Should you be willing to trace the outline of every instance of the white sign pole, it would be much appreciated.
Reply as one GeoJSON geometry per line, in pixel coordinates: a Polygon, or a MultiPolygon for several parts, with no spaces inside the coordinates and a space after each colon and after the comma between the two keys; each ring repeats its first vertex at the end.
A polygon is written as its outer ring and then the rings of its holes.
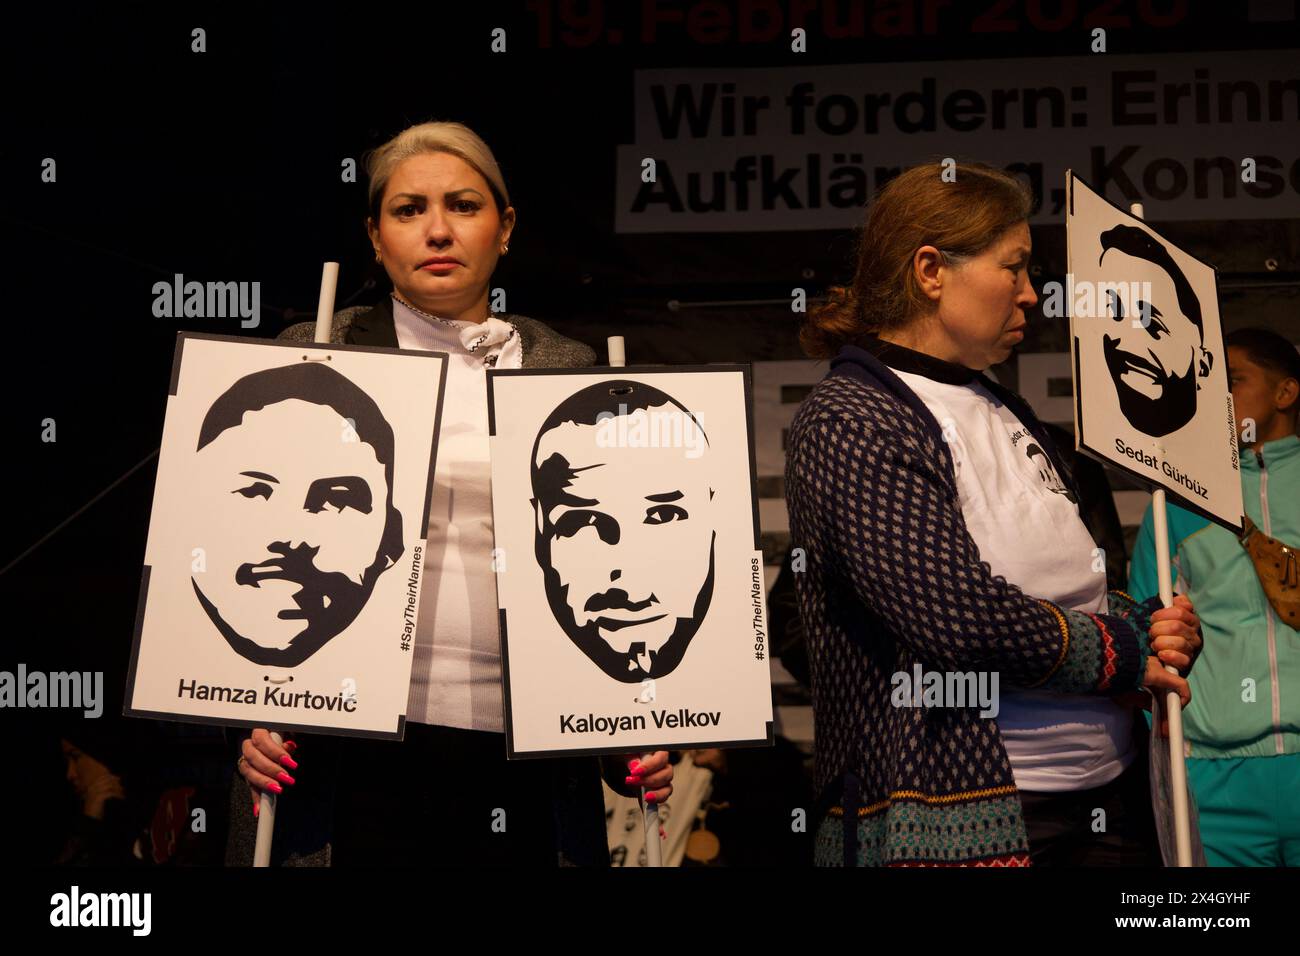
{"type": "MultiPolygon", "coordinates": [[[[1177,863],[1179,867],[1192,867],[1192,858],[1181,701],[1177,692],[1170,691],[1166,693],[1165,708],[1168,720],[1172,795],[1175,831],[1177,863]]],[[[1171,571],[1165,489],[1157,486],[1152,493],[1153,527],[1154,532],[1159,594],[1164,607],[1173,607],[1172,575],[1171,571]]],[[[1135,218],[1144,219],[1142,203],[1132,203],[1129,211],[1135,218]]],[[[1166,664],[1165,670],[1177,674],[1177,668],[1166,664]]],[[[1164,454],[1163,444],[1157,444],[1157,450],[1164,454]]]]}
{"type": "MultiPolygon", "coordinates": [[[[642,788],[642,795],[644,831],[648,867],[662,867],[662,848],[659,833],[660,827],[657,804],[645,800],[646,788],[642,788]]],[[[622,367],[626,366],[625,345],[624,336],[611,336],[606,339],[610,367],[622,367]]],[[[644,752],[642,760],[648,760],[653,754],[644,752]]]]}
{"type": "MultiPolygon", "coordinates": [[[[319,344],[326,344],[330,342],[339,267],[338,262],[326,262],[323,267],[322,278],[319,296],[314,341],[319,344]]],[[[253,866],[258,867],[269,867],[277,797],[273,794],[263,790],[260,797],[253,866]]],[[[271,730],[270,737],[277,746],[283,743],[280,733],[271,730]]]]}
{"type": "MultiPolygon", "coordinates": [[[[277,797],[270,792],[262,791],[260,798],[253,863],[253,867],[269,867],[277,797]]],[[[282,737],[278,732],[270,731],[270,738],[277,745],[282,745],[282,737]]]]}
{"type": "Polygon", "coordinates": [[[314,342],[320,344],[329,344],[331,338],[334,308],[339,267],[338,262],[324,262],[319,297],[314,342]]]}

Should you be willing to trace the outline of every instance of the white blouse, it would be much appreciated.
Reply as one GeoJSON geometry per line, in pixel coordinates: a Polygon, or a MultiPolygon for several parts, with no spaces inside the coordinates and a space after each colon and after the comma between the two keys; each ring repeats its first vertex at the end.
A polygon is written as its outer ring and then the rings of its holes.
{"type": "Polygon", "coordinates": [[[496,580],[492,568],[493,532],[491,506],[486,377],[487,362],[495,360],[497,368],[521,368],[522,356],[518,334],[490,352],[469,350],[486,330],[484,325],[435,318],[392,299],[396,335],[400,348],[443,351],[450,354],[430,510],[407,717],[409,721],[483,731],[504,732],[496,580]]]}

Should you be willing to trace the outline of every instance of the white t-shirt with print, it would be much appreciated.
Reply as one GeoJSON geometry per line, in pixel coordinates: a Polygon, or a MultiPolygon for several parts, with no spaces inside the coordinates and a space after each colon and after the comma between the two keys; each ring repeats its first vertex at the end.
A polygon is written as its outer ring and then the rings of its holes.
{"type": "MultiPolygon", "coordinates": [[[[916,373],[893,370],[930,409],[943,431],[954,462],[960,504],[967,528],[989,568],[1030,596],[1046,599],[1066,608],[1100,614],[1108,612],[1105,561],[1078,513],[1078,508],[1048,457],[1022,422],[978,380],[967,385],[946,384],[916,373]]],[[[1019,790],[1046,792],[1078,791],[1104,785],[1119,776],[1134,758],[1132,711],[1103,696],[1054,694],[1042,691],[1010,689],[1000,682],[1000,710],[996,718],[1019,790]]]]}

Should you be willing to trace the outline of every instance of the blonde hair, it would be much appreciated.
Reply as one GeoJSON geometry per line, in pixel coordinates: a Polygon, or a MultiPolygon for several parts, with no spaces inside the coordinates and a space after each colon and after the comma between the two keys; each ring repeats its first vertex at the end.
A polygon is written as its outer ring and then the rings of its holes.
{"type": "Polygon", "coordinates": [[[427,122],[407,128],[368,154],[365,161],[368,178],[368,205],[371,217],[378,224],[385,187],[393,172],[400,163],[410,157],[426,153],[444,152],[458,157],[480,173],[488,183],[500,215],[510,205],[508,192],[498,164],[491,150],[481,138],[465,125],[455,122],[427,122]]]}

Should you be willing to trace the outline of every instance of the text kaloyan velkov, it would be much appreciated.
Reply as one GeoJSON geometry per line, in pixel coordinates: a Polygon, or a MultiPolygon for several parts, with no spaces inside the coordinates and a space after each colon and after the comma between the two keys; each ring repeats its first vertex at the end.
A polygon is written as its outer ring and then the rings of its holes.
{"type": "MultiPolygon", "coordinates": [[[[611,736],[621,731],[646,730],[648,725],[645,714],[604,715],[598,716],[590,713],[586,715],[564,714],[559,716],[560,732],[566,734],[605,734],[611,736]]],[[[720,726],[721,711],[693,711],[683,708],[675,711],[650,711],[649,715],[658,729],[703,728],[720,726]]]]}

